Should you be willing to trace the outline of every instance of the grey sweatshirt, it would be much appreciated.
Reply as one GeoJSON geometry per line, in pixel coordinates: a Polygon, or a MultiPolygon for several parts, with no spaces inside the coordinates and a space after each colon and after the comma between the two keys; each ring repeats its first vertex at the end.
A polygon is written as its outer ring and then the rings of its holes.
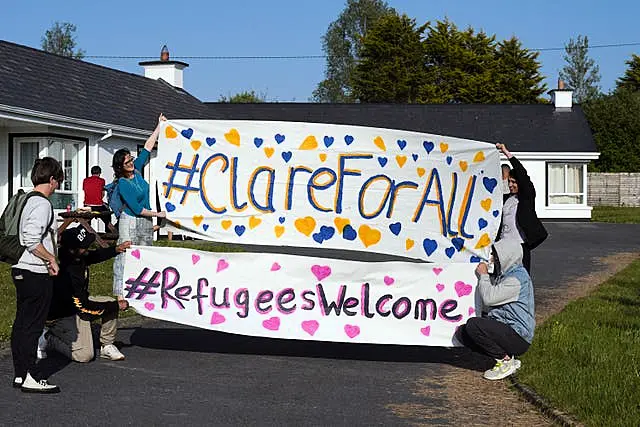
{"type": "Polygon", "coordinates": [[[17,264],[12,267],[28,270],[34,273],[48,274],[48,270],[45,261],[31,253],[40,243],[51,253],[56,255],[54,241],[57,231],[57,225],[54,219],[51,228],[44,238],[42,237],[51,219],[52,211],[51,204],[47,199],[37,196],[29,198],[26,203],[20,220],[19,239],[21,244],[27,248],[22,255],[17,264]]]}

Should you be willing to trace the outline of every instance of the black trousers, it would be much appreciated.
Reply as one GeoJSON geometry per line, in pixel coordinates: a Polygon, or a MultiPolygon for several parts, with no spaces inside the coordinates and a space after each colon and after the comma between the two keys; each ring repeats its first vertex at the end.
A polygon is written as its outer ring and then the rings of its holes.
{"type": "Polygon", "coordinates": [[[486,354],[495,359],[501,359],[508,355],[513,356],[521,355],[527,351],[530,344],[526,341],[514,330],[508,325],[491,318],[485,317],[473,317],[468,320],[466,324],[460,327],[456,333],[456,337],[467,347],[477,352],[486,354]]]}
{"type": "Polygon", "coordinates": [[[530,276],[531,274],[531,251],[524,242],[521,244],[523,251],[523,257],[522,261],[523,265],[530,276]]]}
{"type": "Polygon", "coordinates": [[[37,346],[39,337],[45,325],[53,293],[53,278],[47,274],[38,274],[27,270],[12,268],[12,276],[16,291],[16,315],[11,336],[11,345],[15,375],[24,378],[28,371],[35,380],[43,379],[37,367],[37,346]]]}

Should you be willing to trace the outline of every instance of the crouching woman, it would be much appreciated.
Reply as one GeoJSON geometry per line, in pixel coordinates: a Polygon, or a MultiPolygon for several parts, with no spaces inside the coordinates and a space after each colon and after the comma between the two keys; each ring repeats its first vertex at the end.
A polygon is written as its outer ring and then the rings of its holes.
{"type": "Polygon", "coordinates": [[[502,240],[492,245],[492,254],[488,265],[482,262],[477,266],[478,288],[487,316],[470,318],[465,325],[461,326],[456,333],[456,338],[466,346],[475,351],[488,355],[496,360],[495,367],[484,372],[484,379],[497,380],[510,376],[521,366],[521,362],[515,358],[528,350],[533,338],[535,326],[533,283],[522,263],[522,247],[517,241],[502,240]]]}

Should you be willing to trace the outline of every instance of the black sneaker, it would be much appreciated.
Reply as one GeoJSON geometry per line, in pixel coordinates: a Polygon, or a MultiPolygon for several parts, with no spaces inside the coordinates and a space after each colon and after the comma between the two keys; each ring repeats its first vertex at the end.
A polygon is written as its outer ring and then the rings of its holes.
{"type": "Polygon", "coordinates": [[[28,373],[21,387],[22,392],[33,393],[60,393],[60,387],[48,383],[48,381],[44,379],[37,381],[32,377],[30,373],[28,373]]]}
{"type": "Polygon", "coordinates": [[[23,378],[18,376],[15,376],[12,384],[13,388],[21,388],[21,387],[23,383],[23,378]]]}

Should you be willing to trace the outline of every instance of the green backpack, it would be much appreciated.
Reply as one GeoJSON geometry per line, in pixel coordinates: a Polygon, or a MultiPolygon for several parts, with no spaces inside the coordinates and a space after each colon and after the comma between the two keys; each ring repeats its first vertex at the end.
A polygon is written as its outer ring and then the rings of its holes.
{"type": "MultiPolygon", "coordinates": [[[[10,198],[7,206],[0,217],[0,261],[15,265],[18,261],[26,249],[26,247],[20,244],[19,233],[20,219],[25,205],[28,199],[34,196],[46,198],[43,194],[35,191],[26,192],[21,189],[15,195],[10,198]]],[[[54,219],[53,208],[50,221],[42,237],[43,239],[51,228],[54,219]]]]}

